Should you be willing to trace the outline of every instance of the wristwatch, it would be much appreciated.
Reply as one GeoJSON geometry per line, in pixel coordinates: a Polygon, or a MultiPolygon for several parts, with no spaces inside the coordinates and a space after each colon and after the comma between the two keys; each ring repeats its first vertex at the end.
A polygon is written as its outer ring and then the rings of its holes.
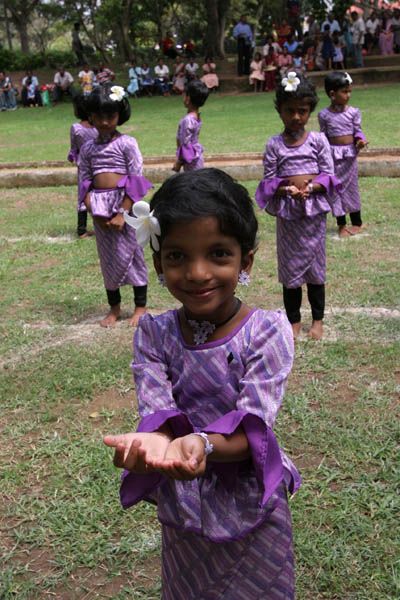
{"type": "Polygon", "coordinates": [[[194,435],[196,435],[202,438],[205,443],[205,447],[204,451],[206,456],[210,455],[213,451],[214,449],[214,445],[209,441],[208,434],[204,432],[194,432],[194,435]]]}

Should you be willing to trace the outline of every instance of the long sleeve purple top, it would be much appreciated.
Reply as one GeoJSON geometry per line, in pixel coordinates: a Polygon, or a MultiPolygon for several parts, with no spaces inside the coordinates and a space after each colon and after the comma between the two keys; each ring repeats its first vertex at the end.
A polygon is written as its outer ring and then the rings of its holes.
{"type": "Polygon", "coordinates": [[[68,161],[77,163],[80,149],[85,142],[96,139],[98,135],[98,131],[93,127],[85,127],[80,123],[76,123],[71,126],[70,131],[70,150],[67,157],[68,161]]]}
{"type": "Polygon", "coordinates": [[[209,458],[204,476],[191,481],[177,481],[156,473],[141,475],[125,472],[121,487],[121,502],[126,509],[143,498],[157,503],[159,520],[163,523],[182,530],[195,532],[216,542],[238,539],[257,527],[267,518],[269,510],[268,500],[281,482],[285,481],[291,494],[299,488],[301,479],[294,465],[279,447],[272,428],[283,399],[288,376],[292,366],[294,350],[291,328],[284,313],[253,309],[231,333],[222,339],[195,346],[187,344],[182,337],[177,311],[169,311],[157,317],[146,315],[141,319],[134,340],[134,360],[132,364],[141,420],[137,431],[152,432],[167,423],[176,438],[197,431],[230,435],[241,426],[247,436],[252,459],[230,463],[214,463],[209,458]]]}
{"type": "Polygon", "coordinates": [[[177,157],[183,164],[191,164],[200,161],[202,162],[203,148],[198,140],[202,124],[201,120],[196,118],[195,114],[189,113],[179,121],[177,135],[177,142],[178,146],[177,151],[177,157]]]}
{"type": "Polygon", "coordinates": [[[308,133],[304,142],[297,146],[286,146],[282,134],[274,136],[267,142],[263,158],[264,176],[256,191],[256,200],[260,208],[264,209],[272,215],[291,220],[313,216],[331,211],[336,216],[343,214],[339,199],[334,192],[340,187],[340,183],[334,174],[334,169],[330,146],[324,134],[312,131],[308,133]],[[312,183],[319,183],[326,191],[312,193],[307,199],[300,201],[295,199],[289,194],[277,196],[276,192],[281,185],[287,185],[290,177],[297,175],[305,175],[305,179],[308,174],[317,174],[312,183]]]}
{"type": "Polygon", "coordinates": [[[79,196],[81,203],[87,193],[93,186],[94,177],[98,174],[107,172],[112,173],[118,173],[122,176],[117,185],[118,188],[124,188],[126,193],[133,202],[140,200],[153,185],[143,176],[143,161],[141,152],[135,138],[124,134],[121,134],[108,143],[99,143],[97,139],[88,141],[81,147],[78,164],[79,168],[79,196]]]}
{"type": "MultiPolygon", "coordinates": [[[[321,132],[325,134],[328,139],[339,136],[352,135],[357,143],[358,140],[367,141],[361,127],[361,112],[358,108],[347,106],[343,112],[334,112],[328,107],[324,109],[318,114],[318,118],[321,132]]],[[[337,145],[331,143],[331,148],[334,160],[340,160],[349,157],[355,157],[357,153],[355,144],[337,145]]]]}

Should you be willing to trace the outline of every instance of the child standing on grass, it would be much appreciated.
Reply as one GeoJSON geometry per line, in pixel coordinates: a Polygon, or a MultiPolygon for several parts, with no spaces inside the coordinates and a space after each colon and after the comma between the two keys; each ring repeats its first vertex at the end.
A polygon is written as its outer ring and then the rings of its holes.
{"type": "Polygon", "coordinates": [[[361,203],[359,191],[357,157],[358,152],[367,145],[366,138],[361,128],[361,113],[359,109],[348,105],[352,91],[352,79],[348,73],[336,71],[325,77],[325,90],[331,102],[330,106],[322,110],[318,116],[321,131],[326,135],[331,146],[335,172],[342,184],[340,192],[340,198],[344,213],[350,215],[351,227],[347,226],[345,215],[337,217],[338,232],[340,237],[348,237],[358,233],[362,230],[361,203]]]}
{"type": "Polygon", "coordinates": [[[142,248],[138,245],[134,231],[124,223],[124,211],[131,212],[133,203],[141,199],[152,185],[142,174],[142,157],[136,140],[117,131],[116,127],[126,122],[130,116],[130,107],[127,95],[122,87],[108,83],[96,88],[87,98],[87,109],[90,121],[98,131],[98,137],[94,140],[88,141],[82,146],[79,159],[80,197],[93,217],[98,253],[110,310],[106,317],[99,324],[104,327],[112,327],[120,317],[120,309],[121,297],[119,288],[123,285],[133,285],[135,308],[131,322],[136,327],[139,317],[146,312],[147,281],[147,271],[142,248]]]}
{"type": "Polygon", "coordinates": [[[272,428],[283,397],[293,358],[293,341],[290,325],[282,312],[251,308],[239,300],[234,292],[239,282],[248,284],[256,243],[257,223],[248,191],[218,169],[205,169],[169,178],[151,200],[152,213],[141,227],[158,227],[159,236],[151,235],[155,268],[160,278],[182,307],[157,316],[144,315],[135,334],[133,370],[141,420],[137,432],[104,437],[104,443],[115,448],[114,465],[125,469],[121,490],[122,505],[127,508],[144,499],[156,503],[162,528],[162,600],[199,600],[207,598],[294,600],[294,575],[291,522],[287,494],[295,492],[300,485],[300,476],[291,461],[279,447],[272,428]]]}
{"type": "MultiPolygon", "coordinates": [[[[79,179],[79,154],[81,146],[87,141],[96,138],[98,134],[97,129],[90,124],[88,120],[88,116],[85,105],[85,99],[83,95],[79,94],[74,99],[74,114],[81,122],[75,123],[70,127],[70,150],[67,157],[68,161],[75,163],[78,167],[78,181],[79,179]]],[[[77,236],[81,239],[91,236],[93,232],[87,230],[87,210],[84,202],[80,202],[78,197],[77,214],[78,214],[77,231],[77,236]]]]}
{"type": "Polygon", "coordinates": [[[340,182],[334,177],[333,163],[329,145],[324,135],[316,132],[306,132],[305,127],[318,101],[314,85],[303,76],[290,72],[277,88],[275,105],[284,125],[283,133],[272,137],[267,143],[264,156],[264,178],[257,187],[256,200],[260,207],[277,218],[277,241],[278,275],[283,287],[283,302],[296,339],[301,330],[302,285],[306,284],[312,315],[312,323],[309,336],[317,340],[322,338],[325,301],[325,282],[326,262],[325,249],[326,227],[326,215],[331,209],[335,216],[343,214],[338,197],[333,194],[340,182]]]}
{"type": "Polygon", "coordinates": [[[172,168],[174,171],[179,172],[183,166],[184,171],[194,170],[203,168],[204,164],[203,155],[203,147],[198,141],[202,123],[199,110],[205,103],[209,94],[209,90],[204,82],[198,80],[194,80],[189,83],[183,94],[183,101],[184,105],[187,109],[187,114],[179,123],[177,134],[177,150],[176,155],[177,159],[172,168]]]}

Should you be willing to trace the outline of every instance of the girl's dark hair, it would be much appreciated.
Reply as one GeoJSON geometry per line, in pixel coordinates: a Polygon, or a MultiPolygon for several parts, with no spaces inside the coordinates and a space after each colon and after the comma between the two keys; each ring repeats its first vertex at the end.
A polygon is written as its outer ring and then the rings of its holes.
{"type": "Polygon", "coordinates": [[[326,76],[324,80],[324,85],[326,93],[329,97],[330,92],[333,91],[335,92],[342,88],[348,87],[350,84],[347,78],[348,77],[347,73],[340,71],[333,71],[326,76]]]}
{"type": "Polygon", "coordinates": [[[104,84],[103,84],[93,90],[87,97],[86,104],[88,114],[98,113],[113,114],[117,112],[119,114],[118,125],[121,125],[130,119],[131,109],[126,92],[125,95],[121,101],[115,101],[110,99],[111,89],[115,84],[109,82],[104,84]]]}
{"type": "Polygon", "coordinates": [[[301,74],[297,73],[297,77],[300,79],[300,83],[294,92],[285,91],[283,84],[279,83],[276,90],[275,103],[275,107],[278,112],[280,112],[282,105],[293,99],[307,101],[310,106],[310,112],[314,111],[318,102],[318,98],[314,84],[301,74]]]}
{"type": "Polygon", "coordinates": [[[192,81],[186,86],[185,93],[190,99],[191,102],[194,107],[198,108],[204,105],[207,99],[209,94],[209,90],[207,86],[203,82],[199,80],[192,81]]]}
{"type": "Polygon", "coordinates": [[[79,94],[75,95],[73,101],[74,111],[74,115],[79,119],[83,121],[88,120],[89,114],[87,108],[87,104],[85,96],[83,94],[79,93],[79,94]]]}
{"type": "Polygon", "coordinates": [[[160,224],[161,232],[160,245],[172,226],[178,223],[186,223],[198,218],[217,217],[222,234],[235,237],[240,246],[243,256],[255,248],[258,223],[255,215],[252,201],[246,189],[221,170],[213,168],[207,168],[199,170],[190,171],[170,177],[153,196],[150,205],[160,224]]]}

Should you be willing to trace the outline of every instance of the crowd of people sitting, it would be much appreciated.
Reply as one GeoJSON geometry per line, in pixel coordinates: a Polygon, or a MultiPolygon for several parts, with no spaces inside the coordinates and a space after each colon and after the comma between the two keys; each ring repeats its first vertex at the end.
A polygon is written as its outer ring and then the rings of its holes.
{"type": "Polygon", "coordinates": [[[382,56],[400,52],[400,10],[396,8],[393,12],[386,10],[380,12],[373,10],[365,21],[359,11],[353,11],[340,24],[332,12],[328,14],[324,22],[318,23],[312,15],[306,18],[303,35],[299,36],[285,20],[266,39],[261,51],[256,51],[250,64],[249,81],[255,91],[274,91],[277,77],[284,77],[289,70],[301,73],[318,70],[342,70],[351,67],[363,67],[363,56],[379,52],[382,56]]]}

